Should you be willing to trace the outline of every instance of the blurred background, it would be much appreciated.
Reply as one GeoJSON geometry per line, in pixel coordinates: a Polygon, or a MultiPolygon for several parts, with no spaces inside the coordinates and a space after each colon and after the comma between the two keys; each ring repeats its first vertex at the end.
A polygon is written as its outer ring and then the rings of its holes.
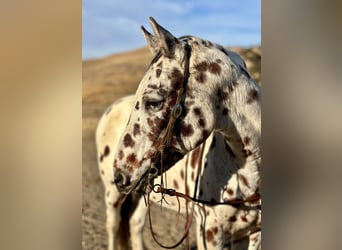
{"type": "MultiPolygon", "coordinates": [[[[82,69],[85,65],[82,59],[99,58],[112,53],[122,52],[143,46],[143,42],[132,47],[95,54],[82,54],[82,1],[19,1],[0,2],[0,27],[1,31],[0,50],[0,109],[2,114],[0,136],[1,140],[1,228],[0,239],[1,249],[81,249],[82,187],[82,69]]],[[[340,59],[341,55],[341,3],[337,1],[277,1],[263,0],[262,5],[261,28],[262,65],[261,69],[263,96],[262,140],[263,174],[262,192],[263,200],[263,249],[339,249],[341,198],[341,111],[342,103],[340,59]]],[[[183,31],[161,19],[160,22],[181,36],[183,31]]],[[[239,46],[233,42],[219,40],[221,44],[239,46]]],[[[250,5],[240,2],[240,9],[249,9],[250,5]]],[[[147,17],[138,22],[147,26],[147,17]]],[[[185,28],[185,33],[198,31],[185,28]]],[[[160,16],[150,13],[158,20],[166,11],[160,16]]]]}
{"type": "MultiPolygon", "coordinates": [[[[243,56],[250,71],[259,83],[261,79],[260,70],[261,50],[260,46],[261,36],[261,8],[260,1],[246,1],[247,8],[241,8],[240,1],[168,1],[162,0],[132,1],[128,4],[123,0],[109,1],[87,1],[83,1],[82,62],[82,122],[83,126],[82,137],[82,169],[82,227],[83,233],[82,244],[83,250],[100,249],[106,249],[107,239],[105,227],[105,217],[104,192],[97,165],[95,144],[94,137],[96,126],[101,116],[110,105],[119,98],[134,93],[152,58],[140,29],[141,24],[152,32],[148,19],[152,15],[159,23],[177,37],[184,35],[195,35],[232,48],[243,56]]],[[[178,240],[183,223],[179,223],[178,228],[174,222],[177,215],[164,207],[163,212],[157,205],[151,207],[154,215],[153,225],[159,233],[158,237],[163,242],[170,245],[178,240]]],[[[144,230],[144,240],[146,249],[161,249],[152,238],[148,221],[144,230]]],[[[195,233],[193,229],[191,236],[191,244],[195,245],[195,233]]],[[[181,244],[177,249],[185,249],[185,245],[181,244]]]]}

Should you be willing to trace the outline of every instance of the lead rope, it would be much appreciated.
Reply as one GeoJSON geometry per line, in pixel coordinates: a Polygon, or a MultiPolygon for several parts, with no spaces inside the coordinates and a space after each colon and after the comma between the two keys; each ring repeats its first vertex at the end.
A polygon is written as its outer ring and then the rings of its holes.
{"type": "MultiPolygon", "coordinates": [[[[153,239],[160,247],[168,249],[172,249],[175,248],[181,244],[187,236],[189,232],[192,222],[193,217],[194,205],[193,203],[191,214],[189,221],[187,220],[185,227],[185,231],[183,235],[179,241],[173,245],[169,246],[163,245],[165,244],[160,243],[156,237],[153,227],[152,223],[151,214],[150,208],[151,208],[150,198],[150,194],[149,193],[147,197],[148,207],[148,212],[150,227],[153,239]]],[[[179,203],[178,197],[177,198],[178,201],[179,203]]],[[[156,193],[158,193],[157,190],[156,193]]],[[[180,204],[178,203],[179,205],[180,207],[180,204]]]]}

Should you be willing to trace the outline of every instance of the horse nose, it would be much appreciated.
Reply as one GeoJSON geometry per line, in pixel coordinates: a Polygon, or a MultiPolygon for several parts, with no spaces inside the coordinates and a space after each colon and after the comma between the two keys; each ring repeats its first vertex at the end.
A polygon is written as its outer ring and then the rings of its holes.
{"type": "Polygon", "coordinates": [[[116,185],[120,192],[124,190],[126,187],[130,185],[130,179],[127,175],[122,172],[118,171],[116,171],[114,175],[114,181],[116,185]]]}

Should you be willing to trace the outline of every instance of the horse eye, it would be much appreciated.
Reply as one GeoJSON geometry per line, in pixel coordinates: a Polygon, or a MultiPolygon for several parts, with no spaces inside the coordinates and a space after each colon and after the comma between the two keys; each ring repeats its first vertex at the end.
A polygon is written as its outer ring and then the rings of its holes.
{"type": "Polygon", "coordinates": [[[163,104],[163,101],[159,100],[149,100],[145,101],[145,109],[147,110],[154,111],[158,111],[162,108],[163,104]]]}

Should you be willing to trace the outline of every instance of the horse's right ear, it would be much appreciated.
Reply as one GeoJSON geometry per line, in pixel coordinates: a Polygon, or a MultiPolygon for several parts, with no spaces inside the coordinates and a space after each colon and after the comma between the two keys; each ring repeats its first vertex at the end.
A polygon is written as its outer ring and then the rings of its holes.
{"type": "Polygon", "coordinates": [[[171,58],[174,56],[175,49],[179,43],[179,40],[175,37],[168,31],[160,25],[151,17],[150,16],[149,20],[155,35],[151,37],[153,37],[153,42],[157,47],[159,52],[160,51],[165,56],[171,58]]]}
{"type": "Polygon", "coordinates": [[[147,43],[148,43],[148,46],[153,56],[155,56],[158,52],[160,49],[158,45],[157,38],[150,33],[142,26],[141,25],[141,30],[147,43]]]}

